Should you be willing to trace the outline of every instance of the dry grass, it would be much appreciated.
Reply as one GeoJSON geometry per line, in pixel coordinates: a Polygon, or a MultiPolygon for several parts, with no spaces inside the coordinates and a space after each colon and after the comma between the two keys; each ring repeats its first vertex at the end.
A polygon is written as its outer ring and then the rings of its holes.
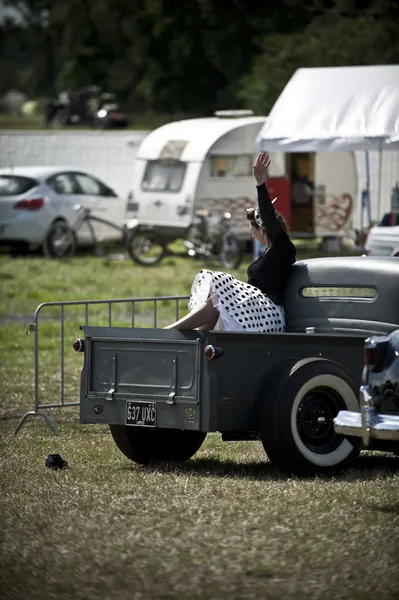
{"type": "MultiPolygon", "coordinates": [[[[78,425],[78,408],[47,410],[59,432],[55,437],[39,417],[29,420],[15,437],[13,432],[22,414],[33,407],[33,338],[25,335],[24,324],[9,322],[0,327],[2,400],[0,412],[1,473],[0,520],[2,597],[21,600],[174,599],[324,599],[392,599],[399,596],[399,551],[397,541],[399,522],[399,458],[377,453],[363,453],[352,470],[331,480],[286,478],[273,468],[258,442],[222,442],[218,434],[210,434],[196,456],[186,463],[139,467],[123,456],[115,446],[107,427],[78,425]],[[58,451],[69,463],[68,470],[52,471],[45,468],[46,454],[58,451]]],[[[143,289],[165,294],[182,293],[198,266],[180,259],[153,271],[122,263],[110,272],[100,268],[101,262],[84,258],[68,263],[56,264],[36,258],[0,263],[3,301],[0,316],[7,317],[7,306],[13,305],[13,314],[32,314],[39,301],[70,297],[116,297],[125,295],[129,271],[132,297],[143,289]],[[106,278],[112,282],[112,289],[103,290],[106,278]],[[27,293],[37,295],[29,300],[27,293]]],[[[48,321],[42,332],[40,391],[44,400],[56,398],[59,391],[57,322],[48,321]]],[[[77,400],[81,356],[74,354],[66,343],[66,376],[68,399],[77,400]]],[[[66,339],[74,337],[79,320],[75,315],[66,326],[66,339]]]]}

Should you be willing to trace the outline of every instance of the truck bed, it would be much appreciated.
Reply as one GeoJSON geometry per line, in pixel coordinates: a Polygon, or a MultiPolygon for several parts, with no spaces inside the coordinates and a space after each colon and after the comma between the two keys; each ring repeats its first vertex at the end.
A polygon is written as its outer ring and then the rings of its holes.
{"type": "MultiPolygon", "coordinates": [[[[336,362],[345,368],[358,389],[360,385],[363,362],[363,349],[365,333],[275,333],[269,334],[222,332],[212,332],[84,326],[85,335],[84,364],[81,383],[80,423],[124,424],[153,427],[194,430],[206,432],[217,431],[223,432],[256,431],[258,424],[257,406],[259,399],[257,388],[262,380],[272,375],[280,364],[315,358],[323,358],[336,362]],[[206,346],[213,346],[220,355],[209,361],[204,354],[206,346]]],[[[263,391],[262,402],[273,401],[263,391]]]]}

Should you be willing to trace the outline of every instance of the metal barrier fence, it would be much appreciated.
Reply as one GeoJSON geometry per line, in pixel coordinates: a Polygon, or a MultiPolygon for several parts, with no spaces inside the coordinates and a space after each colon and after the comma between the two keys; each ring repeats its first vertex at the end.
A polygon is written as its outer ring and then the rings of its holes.
{"type": "MultiPolygon", "coordinates": [[[[161,296],[157,297],[151,297],[124,299],[113,299],[82,301],[48,302],[39,305],[34,314],[33,322],[27,326],[27,334],[34,333],[34,409],[24,414],[15,431],[16,435],[28,417],[38,416],[43,418],[53,433],[57,433],[49,415],[42,411],[55,408],[79,406],[80,402],[65,402],[65,341],[66,309],[70,307],[83,308],[84,313],[82,325],[98,324],[105,319],[108,327],[113,327],[114,315],[116,306],[126,308],[122,319],[134,328],[139,318],[146,322],[144,326],[157,328],[159,320],[159,303],[166,303],[165,309],[174,305],[174,316],[167,321],[178,320],[180,311],[179,302],[188,300],[190,296],[161,296]],[[52,314],[51,321],[59,321],[60,329],[60,354],[59,361],[60,387],[60,395],[57,403],[41,402],[39,374],[40,361],[39,342],[39,334],[44,320],[43,311],[48,308],[59,309],[60,313],[58,317],[52,314]],[[90,320],[89,307],[105,305],[105,314],[98,313],[90,320]],[[137,314],[136,306],[148,304],[151,306],[151,314],[137,314]],[[97,320],[93,324],[93,319],[97,320]]],[[[120,320],[122,315],[118,315],[120,320]]]]}

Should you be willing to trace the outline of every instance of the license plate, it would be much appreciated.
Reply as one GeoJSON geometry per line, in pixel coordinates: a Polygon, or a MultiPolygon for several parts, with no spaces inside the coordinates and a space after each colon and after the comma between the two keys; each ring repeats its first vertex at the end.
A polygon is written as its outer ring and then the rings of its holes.
{"type": "Polygon", "coordinates": [[[139,402],[127,401],[126,406],[126,419],[125,421],[126,425],[133,425],[145,427],[156,427],[156,402],[139,402]]]}

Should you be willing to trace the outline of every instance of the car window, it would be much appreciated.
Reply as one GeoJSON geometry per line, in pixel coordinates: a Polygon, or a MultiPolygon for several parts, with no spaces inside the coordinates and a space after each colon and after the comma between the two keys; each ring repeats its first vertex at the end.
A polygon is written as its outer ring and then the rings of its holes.
{"type": "Polygon", "coordinates": [[[156,161],[148,161],[142,182],[142,189],[146,191],[161,191],[178,192],[181,188],[183,184],[186,167],[186,163],[181,161],[160,160],[156,161]]]}
{"type": "Polygon", "coordinates": [[[19,195],[23,194],[27,192],[34,187],[38,185],[38,182],[35,180],[27,177],[10,175],[0,175],[0,196],[8,196],[19,195]]]}
{"type": "Polygon", "coordinates": [[[47,184],[59,195],[70,195],[79,194],[79,189],[71,173],[61,173],[51,177],[47,180],[47,184]]]}
{"type": "Polygon", "coordinates": [[[83,194],[88,195],[93,195],[102,196],[102,191],[101,186],[99,182],[93,178],[85,174],[75,173],[75,178],[79,185],[83,194]]]}
{"type": "Polygon", "coordinates": [[[98,180],[93,177],[86,174],[80,173],[75,173],[74,176],[82,194],[95,196],[110,197],[116,197],[116,193],[110,188],[98,180]]]}

